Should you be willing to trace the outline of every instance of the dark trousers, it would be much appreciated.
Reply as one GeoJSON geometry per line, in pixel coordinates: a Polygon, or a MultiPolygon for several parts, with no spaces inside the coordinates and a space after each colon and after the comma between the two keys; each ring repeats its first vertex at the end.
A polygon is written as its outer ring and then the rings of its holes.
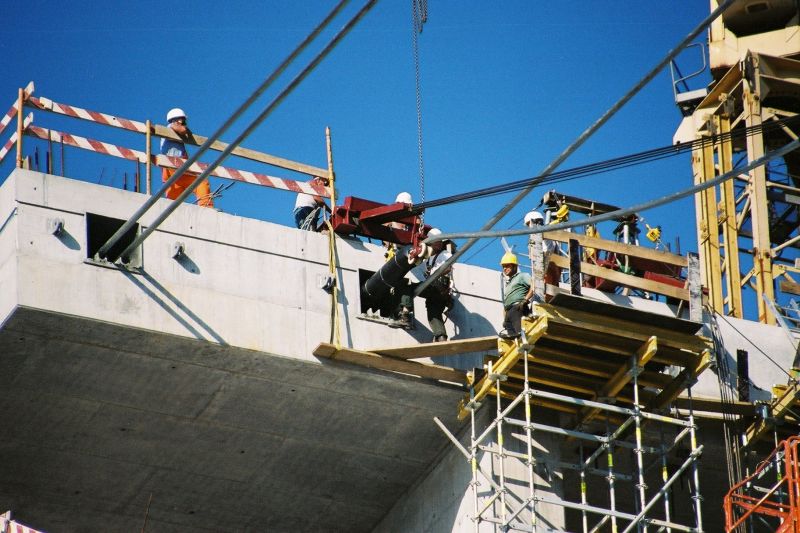
{"type": "Polygon", "coordinates": [[[514,335],[521,333],[521,321],[522,317],[528,310],[528,306],[526,302],[518,302],[508,306],[505,310],[505,317],[502,326],[509,334],[514,335]]]}

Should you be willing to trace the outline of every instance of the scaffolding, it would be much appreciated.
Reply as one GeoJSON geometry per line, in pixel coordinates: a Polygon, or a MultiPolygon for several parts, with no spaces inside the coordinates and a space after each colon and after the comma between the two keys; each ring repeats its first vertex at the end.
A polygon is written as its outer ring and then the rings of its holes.
{"type": "Polygon", "coordinates": [[[477,533],[483,523],[504,531],[649,531],[703,531],[698,463],[704,447],[699,445],[693,410],[683,413],[664,411],[710,363],[710,345],[708,339],[695,335],[698,324],[674,318],[654,316],[568,295],[559,295],[549,304],[535,305],[533,317],[523,319],[523,337],[518,340],[497,340],[498,357],[488,358],[484,372],[474,372],[469,380],[469,393],[459,405],[459,418],[470,418],[469,442],[465,446],[437,419],[437,424],[461,452],[471,469],[472,519],[477,533]],[[494,408],[478,409],[493,399],[494,408]],[[688,479],[688,491],[676,487],[688,479]],[[679,501],[680,495],[688,499],[688,506],[679,501]],[[563,443],[574,443],[574,453],[563,443]]]}

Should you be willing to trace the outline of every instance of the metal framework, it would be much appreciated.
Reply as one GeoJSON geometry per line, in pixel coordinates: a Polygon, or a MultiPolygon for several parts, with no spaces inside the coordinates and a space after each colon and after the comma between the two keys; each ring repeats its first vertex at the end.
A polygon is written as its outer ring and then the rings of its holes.
{"type": "Polygon", "coordinates": [[[708,341],[688,330],[675,331],[676,324],[658,323],[649,328],[655,335],[645,335],[647,317],[608,318],[604,309],[595,314],[575,309],[571,297],[558,306],[536,305],[533,319],[523,319],[523,338],[515,341],[497,340],[499,357],[488,360],[485,373],[469,379],[470,392],[460,405],[459,418],[470,417],[469,446],[463,445],[438,419],[437,423],[471,466],[472,517],[477,533],[485,523],[511,531],[561,531],[554,509],[562,507],[568,529],[586,532],[668,530],[698,532],[703,531],[697,463],[704,448],[698,444],[692,408],[685,416],[657,414],[680,394],[709,363],[708,341]],[[678,509],[673,486],[678,480],[689,476],[688,506],[678,509]],[[562,460],[563,442],[574,442],[581,452],[572,460],[562,460]],[[494,416],[478,416],[478,407],[494,398],[494,416]],[[565,415],[574,423],[573,429],[565,429],[565,415]]]}
{"type": "MultiPolygon", "coordinates": [[[[696,194],[697,227],[704,286],[708,289],[709,306],[718,313],[743,319],[752,307],[761,323],[776,324],[776,317],[769,311],[768,302],[800,294],[798,257],[800,200],[800,157],[791,152],[784,157],[785,169],[758,167],[732,181],[696,194]],[[745,289],[752,289],[755,297],[747,297],[745,289]]],[[[799,138],[786,123],[770,128],[777,120],[795,117],[800,107],[800,61],[749,52],[745,59],[725,73],[695,111],[693,117],[696,138],[709,140],[693,151],[692,161],[695,183],[705,182],[736,167],[738,162],[758,159],[772,146],[799,138]]]]}
{"type": "Polygon", "coordinates": [[[800,530],[800,455],[797,450],[800,445],[800,437],[795,436],[782,441],[767,459],[761,462],[757,469],[749,476],[733,486],[724,499],[724,505],[727,533],[734,532],[744,525],[749,525],[757,530],[767,530],[782,533],[792,533],[800,530]]]}

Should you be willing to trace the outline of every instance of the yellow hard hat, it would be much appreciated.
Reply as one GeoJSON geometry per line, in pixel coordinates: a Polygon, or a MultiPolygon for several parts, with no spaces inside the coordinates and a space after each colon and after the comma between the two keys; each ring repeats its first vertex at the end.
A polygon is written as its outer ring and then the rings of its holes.
{"type": "Polygon", "coordinates": [[[506,252],[502,257],[500,262],[501,266],[512,264],[514,265],[518,265],[518,261],[517,257],[514,253],[510,252],[506,252]]]}

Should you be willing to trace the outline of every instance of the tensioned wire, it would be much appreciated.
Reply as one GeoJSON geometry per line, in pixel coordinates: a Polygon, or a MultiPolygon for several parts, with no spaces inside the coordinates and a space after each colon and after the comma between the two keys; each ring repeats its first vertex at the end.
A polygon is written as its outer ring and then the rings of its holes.
{"type": "Polygon", "coordinates": [[[719,135],[706,136],[688,143],[666,146],[615,158],[605,160],[544,175],[540,175],[450,196],[413,205],[414,211],[497,195],[522,189],[534,184],[538,186],[578,179],[655,161],[678,155],[689,151],[701,149],[720,143],[768,133],[783,126],[800,120],[800,115],[738,130],[719,135]]]}

